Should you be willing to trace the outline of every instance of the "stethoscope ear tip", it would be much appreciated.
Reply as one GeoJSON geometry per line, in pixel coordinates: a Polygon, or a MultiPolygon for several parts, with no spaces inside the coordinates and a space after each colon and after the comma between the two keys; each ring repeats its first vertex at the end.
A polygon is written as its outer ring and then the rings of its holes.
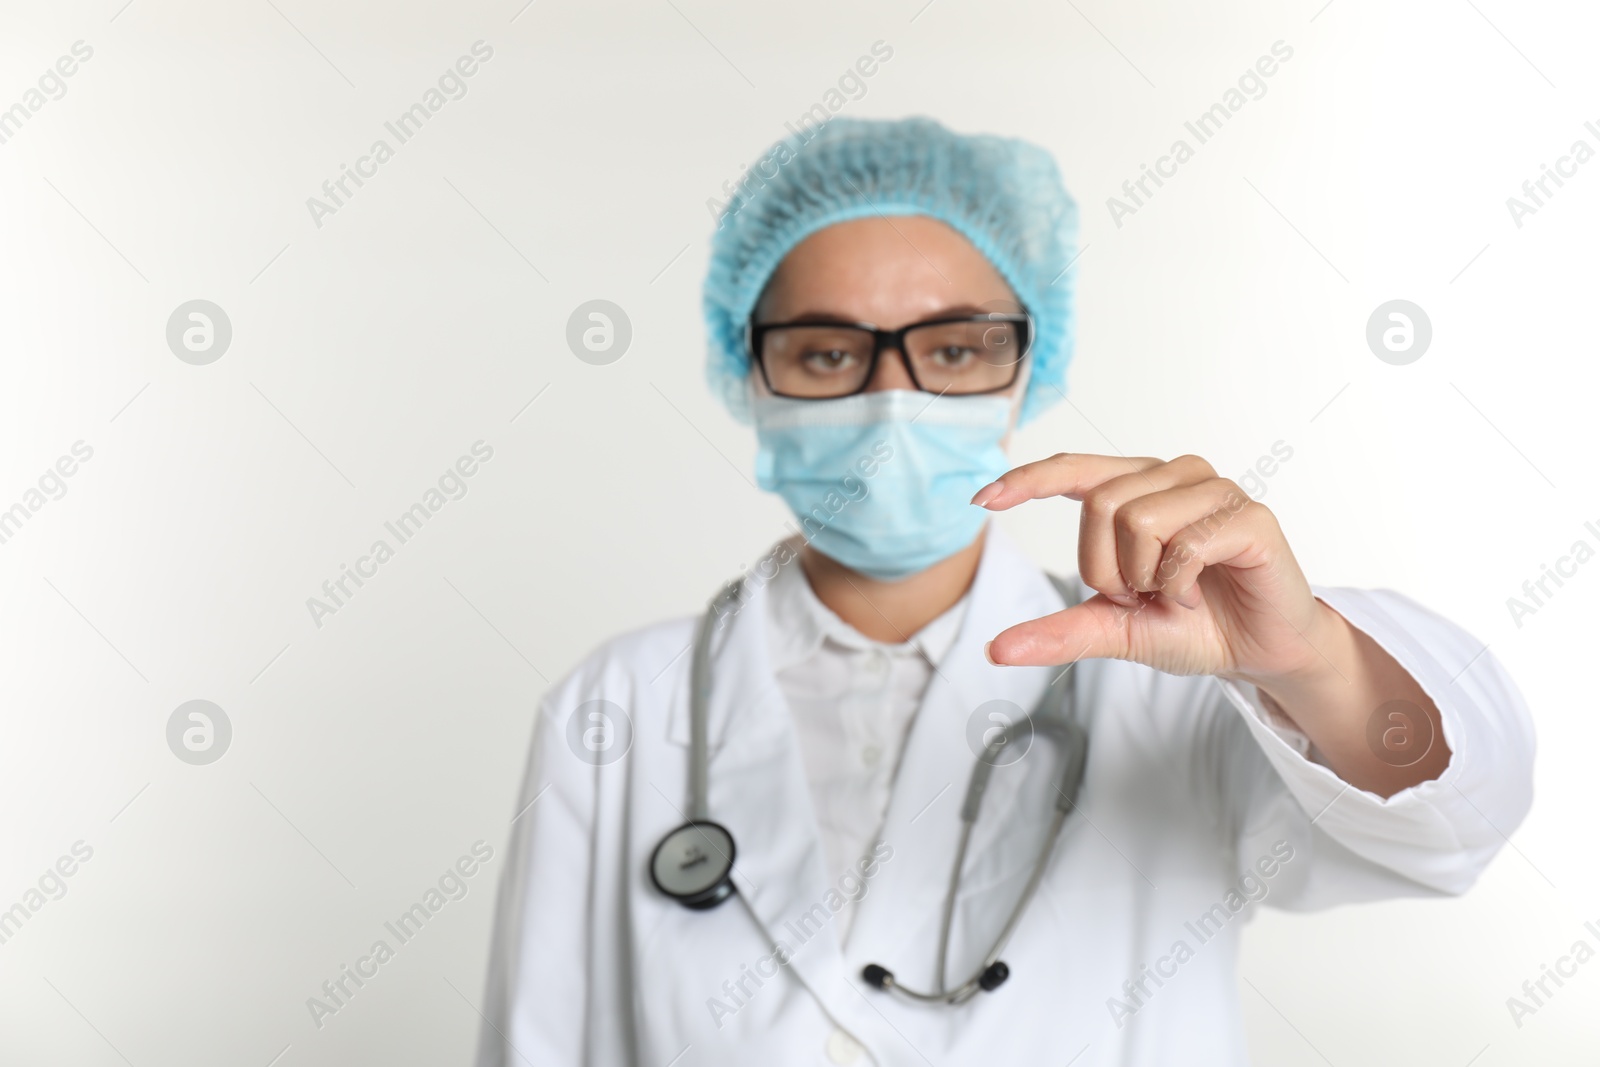
{"type": "Polygon", "coordinates": [[[936,993],[922,993],[896,985],[893,973],[883,966],[876,964],[867,964],[861,972],[862,979],[871,987],[884,991],[896,991],[920,1001],[940,1001],[952,1004],[963,1003],[980,989],[984,992],[991,992],[1006,982],[1010,976],[1009,966],[1002,961],[997,960],[990,964],[974,979],[968,981],[965,985],[954,991],[941,990],[936,993]]]}
{"type": "Polygon", "coordinates": [[[984,971],[979,979],[979,987],[986,992],[992,992],[1006,981],[1010,977],[1009,967],[1002,961],[997,960],[984,971]]]}

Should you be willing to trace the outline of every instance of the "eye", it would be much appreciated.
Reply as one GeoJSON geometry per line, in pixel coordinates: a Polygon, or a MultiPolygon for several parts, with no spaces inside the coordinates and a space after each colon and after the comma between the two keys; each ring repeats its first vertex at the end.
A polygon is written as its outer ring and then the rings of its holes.
{"type": "Polygon", "coordinates": [[[802,362],[808,370],[819,373],[834,373],[852,366],[857,361],[854,353],[840,349],[813,349],[803,353],[802,362]]]}
{"type": "Polygon", "coordinates": [[[931,350],[927,356],[928,360],[942,370],[958,369],[968,364],[977,357],[977,350],[967,346],[954,344],[947,344],[931,350]]]}

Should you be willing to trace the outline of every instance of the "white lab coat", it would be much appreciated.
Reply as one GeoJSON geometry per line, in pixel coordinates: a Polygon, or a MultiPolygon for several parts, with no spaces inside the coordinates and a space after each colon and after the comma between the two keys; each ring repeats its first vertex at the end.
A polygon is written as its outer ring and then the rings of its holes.
{"type": "MultiPolygon", "coordinates": [[[[1305,738],[1267,713],[1251,691],[1210,677],[1175,677],[1119,660],[1079,664],[1079,714],[1092,739],[1078,810],[1068,818],[1043,882],[1003,955],[1011,980],[959,1007],[911,1003],[864,985],[862,966],[881,962],[914,988],[932,987],[942,903],[958,832],[958,810],[974,762],[967,725],[975,708],[997,698],[1031,709],[1056,669],[992,667],[982,645],[1011,624],[1061,610],[1047,577],[991,527],[959,638],[933,678],[907,740],[881,838],[893,853],[872,870],[843,951],[828,910],[841,879],[826,867],[793,727],[767,661],[767,611],[759,585],[713,644],[709,808],[737,839],[736,896],[713,911],[689,911],[652,888],[646,863],[662,836],[686,819],[691,616],[614,638],[585,660],[542,700],[501,884],[478,1067],[522,1064],[663,1067],[853,1063],[901,1067],[1014,1064],[1135,1065],[1248,1063],[1235,975],[1238,936],[1254,904],[1304,910],[1376,898],[1463,893],[1530,809],[1534,729],[1513,683],[1476,638],[1393,592],[1316,588],[1317,595],[1396,657],[1438,704],[1452,756],[1444,775],[1385,800],[1352,787],[1304,754],[1305,738]],[[631,748],[621,760],[597,767],[575,756],[566,738],[573,709],[596,698],[619,704],[631,718],[631,748]]],[[[989,948],[1031,870],[1051,809],[1056,753],[1042,734],[1026,758],[996,773],[969,851],[951,939],[950,981],[962,982],[989,948]]]]}

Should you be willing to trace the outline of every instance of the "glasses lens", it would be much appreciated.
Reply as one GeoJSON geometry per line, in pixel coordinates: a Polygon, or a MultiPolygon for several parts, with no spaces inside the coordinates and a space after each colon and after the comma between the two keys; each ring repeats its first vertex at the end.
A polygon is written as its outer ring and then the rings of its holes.
{"type": "Polygon", "coordinates": [[[979,320],[929,325],[909,331],[906,336],[907,354],[912,363],[917,380],[925,390],[954,394],[989,392],[1005,388],[1014,381],[1024,352],[1025,336],[1020,323],[979,320]]]}
{"type": "Polygon", "coordinates": [[[761,357],[771,389],[777,394],[794,397],[835,397],[853,393],[863,386],[871,365],[873,338],[870,333],[853,327],[828,325],[779,326],[766,331],[763,341],[761,357]]]}

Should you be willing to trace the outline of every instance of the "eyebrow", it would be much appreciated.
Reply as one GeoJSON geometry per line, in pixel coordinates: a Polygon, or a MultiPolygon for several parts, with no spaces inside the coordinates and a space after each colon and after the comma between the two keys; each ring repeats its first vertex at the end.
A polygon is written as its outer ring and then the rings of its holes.
{"type": "MultiPolygon", "coordinates": [[[[778,321],[784,323],[851,324],[861,321],[835,312],[817,311],[806,311],[786,319],[778,321]]],[[[907,326],[939,319],[988,314],[991,310],[970,304],[960,304],[941,309],[907,323],[907,326]]],[[[995,312],[1005,314],[1015,314],[1021,311],[1014,312],[995,312]]]]}

